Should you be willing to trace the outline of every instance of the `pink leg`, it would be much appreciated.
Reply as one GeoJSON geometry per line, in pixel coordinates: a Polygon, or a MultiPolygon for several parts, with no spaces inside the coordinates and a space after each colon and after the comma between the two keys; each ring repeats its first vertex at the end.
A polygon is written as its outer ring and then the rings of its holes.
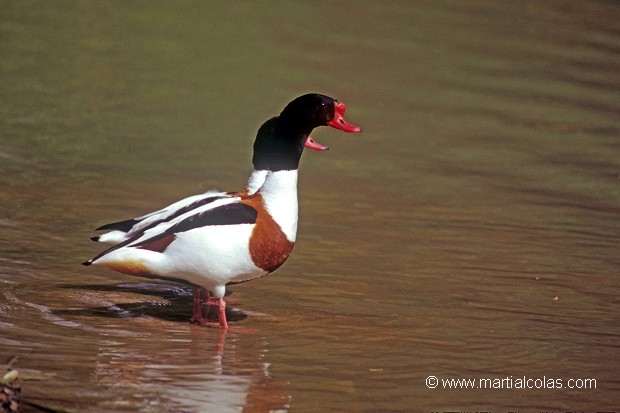
{"type": "Polygon", "coordinates": [[[207,306],[211,306],[213,305],[217,306],[217,300],[212,297],[212,294],[210,290],[204,289],[203,290],[205,293],[205,302],[207,306]]]}
{"type": "Polygon", "coordinates": [[[225,311],[226,303],[223,298],[217,299],[213,298],[212,294],[208,289],[197,287],[193,287],[193,312],[191,320],[192,323],[203,325],[207,323],[207,314],[203,314],[202,301],[202,294],[204,291],[205,299],[206,307],[213,306],[217,307],[218,311],[219,324],[222,330],[227,330],[228,326],[225,311]]]}
{"type": "Polygon", "coordinates": [[[205,298],[202,302],[204,303],[204,309],[203,316],[206,322],[209,317],[210,313],[210,308],[213,307],[217,308],[218,306],[218,300],[214,298],[213,297],[211,291],[205,288],[202,288],[203,293],[205,298]]]}
{"type": "Polygon", "coordinates": [[[193,287],[193,312],[191,320],[192,323],[200,324],[204,324],[205,320],[203,318],[201,300],[201,293],[203,289],[198,287],[193,287]]]}
{"type": "Polygon", "coordinates": [[[219,321],[220,328],[223,330],[227,330],[228,326],[225,311],[226,304],[223,298],[221,298],[217,300],[218,311],[219,321]]]}

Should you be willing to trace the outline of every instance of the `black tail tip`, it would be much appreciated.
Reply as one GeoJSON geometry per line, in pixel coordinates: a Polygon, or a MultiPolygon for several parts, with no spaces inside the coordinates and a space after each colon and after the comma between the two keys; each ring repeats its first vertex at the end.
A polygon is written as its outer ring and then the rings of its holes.
{"type": "Polygon", "coordinates": [[[93,263],[90,261],[86,261],[81,264],[85,266],[89,266],[93,263]]]}
{"type": "Polygon", "coordinates": [[[100,236],[93,236],[95,237],[91,237],[90,239],[95,242],[99,242],[100,236]]]}

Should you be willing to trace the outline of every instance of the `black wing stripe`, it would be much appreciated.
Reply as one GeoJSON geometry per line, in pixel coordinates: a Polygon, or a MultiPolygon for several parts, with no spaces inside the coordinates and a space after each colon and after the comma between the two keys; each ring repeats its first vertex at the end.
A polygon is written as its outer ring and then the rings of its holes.
{"type": "Polygon", "coordinates": [[[169,216],[158,220],[154,221],[145,227],[140,229],[142,233],[164,222],[168,222],[190,211],[208,204],[214,201],[225,198],[221,196],[213,196],[196,201],[184,207],[179,209],[169,216]]]}
{"type": "MultiPolygon", "coordinates": [[[[224,197],[218,196],[214,196],[201,199],[177,210],[172,214],[165,218],[154,221],[146,227],[141,230],[143,231],[152,228],[161,223],[169,221],[192,210],[208,204],[224,197]]],[[[130,219],[104,225],[96,229],[96,231],[105,230],[119,230],[124,232],[128,232],[138,223],[147,218],[143,218],[141,219],[130,219]]]]}
{"type": "MultiPolygon", "coordinates": [[[[233,203],[220,206],[186,218],[178,223],[169,228],[164,232],[130,246],[137,247],[149,244],[172,234],[189,231],[189,230],[207,226],[224,225],[252,224],[256,223],[258,213],[256,209],[249,205],[238,203],[233,203]]],[[[129,245],[141,237],[144,233],[140,233],[104,251],[88,262],[92,262],[113,251],[129,245]]]]}
{"type": "Polygon", "coordinates": [[[256,209],[249,205],[240,203],[233,203],[220,206],[196,215],[186,218],[169,229],[174,233],[183,232],[193,229],[205,226],[222,225],[255,224],[258,213],[256,209]]]}
{"type": "Polygon", "coordinates": [[[258,212],[251,206],[239,203],[233,203],[224,205],[189,217],[172,226],[162,233],[132,246],[139,246],[146,245],[173,234],[179,233],[207,226],[229,225],[250,224],[255,224],[258,212]]]}
{"type": "Polygon", "coordinates": [[[129,220],[121,221],[108,224],[99,227],[94,231],[107,230],[119,230],[124,232],[128,232],[134,225],[142,220],[130,219],[129,220]]]}

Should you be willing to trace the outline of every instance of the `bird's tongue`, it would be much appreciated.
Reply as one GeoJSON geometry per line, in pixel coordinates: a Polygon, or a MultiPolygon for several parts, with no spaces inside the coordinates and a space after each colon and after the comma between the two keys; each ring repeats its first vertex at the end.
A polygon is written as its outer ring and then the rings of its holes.
{"type": "Polygon", "coordinates": [[[344,119],[344,115],[346,110],[346,106],[343,102],[339,102],[335,107],[335,111],[334,118],[327,125],[348,133],[352,133],[361,132],[361,128],[350,123],[344,119]]]}
{"type": "Polygon", "coordinates": [[[327,150],[330,148],[327,146],[323,145],[318,142],[313,138],[309,135],[304,146],[307,148],[317,151],[322,151],[327,150]]]}

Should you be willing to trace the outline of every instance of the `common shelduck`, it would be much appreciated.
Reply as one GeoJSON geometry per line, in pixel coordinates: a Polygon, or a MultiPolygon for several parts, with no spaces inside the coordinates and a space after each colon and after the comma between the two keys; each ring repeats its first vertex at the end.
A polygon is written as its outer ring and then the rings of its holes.
{"type": "MultiPolygon", "coordinates": [[[[138,217],[101,226],[95,230],[112,230],[102,235],[92,237],[91,240],[115,245],[129,239],[133,236],[154,223],[165,221],[174,216],[178,216],[213,197],[233,197],[253,194],[263,185],[268,169],[260,169],[268,165],[262,161],[268,156],[269,143],[273,138],[273,128],[279,117],[275,116],[263,124],[259,130],[254,144],[255,152],[253,160],[254,168],[244,189],[238,192],[222,192],[211,190],[199,195],[191,196],[176,202],[160,210],[138,217]]],[[[202,299],[200,295],[204,295],[207,305],[217,304],[212,299],[211,293],[204,288],[193,286],[193,313],[191,321],[198,324],[202,324],[207,321],[202,314],[202,299]]],[[[324,151],[330,148],[321,144],[308,135],[304,146],[315,151],[324,151]]],[[[344,104],[338,104],[336,109],[338,117],[343,117],[345,109],[344,104]]],[[[340,124],[339,128],[347,132],[357,132],[356,127],[344,126],[340,124]]],[[[334,127],[338,127],[339,123],[335,123],[339,118],[334,121],[334,127]]]]}
{"type": "MultiPolygon", "coordinates": [[[[224,295],[226,284],[247,281],[271,273],[284,263],[290,254],[296,238],[298,214],[297,187],[298,166],[304,146],[319,150],[325,148],[309,137],[312,130],[319,126],[330,126],[348,132],[361,132],[360,128],[344,120],[345,105],[327,96],[316,94],[306,94],[289,103],[278,117],[274,117],[261,126],[254,144],[253,172],[244,191],[237,193],[209,192],[184,199],[158,211],[132,219],[102,226],[98,229],[112,231],[92,239],[103,242],[116,242],[117,244],[88,261],[84,265],[100,265],[131,275],[179,280],[210,291],[218,308],[219,324],[222,329],[227,329],[224,295]]],[[[196,288],[192,320],[202,320],[201,307],[196,306],[196,288]]]]}

